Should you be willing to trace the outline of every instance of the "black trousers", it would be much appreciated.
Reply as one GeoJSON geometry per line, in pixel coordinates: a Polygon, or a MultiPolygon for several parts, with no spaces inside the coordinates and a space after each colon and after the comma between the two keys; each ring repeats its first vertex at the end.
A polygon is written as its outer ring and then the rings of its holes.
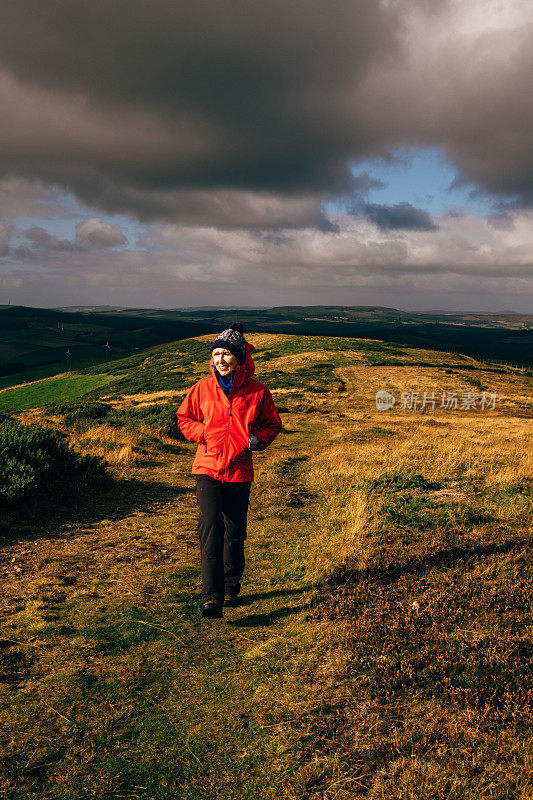
{"type": "Polygon", "coordinates": [[[225,594],[238,594],[245,566],[244,547],[251,482],[221,482],[207,475],[196,475],[196,494],[199,511],[198,532],[200,545],[201,563],[202,601],[213,600],[222,603],[225,594]]]}

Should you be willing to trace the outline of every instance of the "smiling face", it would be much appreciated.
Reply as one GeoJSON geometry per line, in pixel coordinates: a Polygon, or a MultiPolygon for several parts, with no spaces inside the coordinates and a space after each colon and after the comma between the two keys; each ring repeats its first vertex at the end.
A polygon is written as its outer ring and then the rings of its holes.
{"type": "Polygon", "coordinates": [[[238,360],[229,350],[222,348],[217,348],[212,351],[214,365],[221,376],[226,377],[233,371],[238,364],[238,360]]]}

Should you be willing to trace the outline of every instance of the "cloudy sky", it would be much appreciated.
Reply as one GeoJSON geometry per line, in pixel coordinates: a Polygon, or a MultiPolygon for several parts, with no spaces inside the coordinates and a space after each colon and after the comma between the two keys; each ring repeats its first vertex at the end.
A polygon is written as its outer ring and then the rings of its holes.
{"type": "Polygon", "coordinates": [[[106,304],[151,307],[306,304],[385,305],[411,310],[437,309],[533,312],[533,3],[528,0],[277,0],[259,4],[244,0],[3,0],[0,45],[0,302],[42,306],[106,304]]]}

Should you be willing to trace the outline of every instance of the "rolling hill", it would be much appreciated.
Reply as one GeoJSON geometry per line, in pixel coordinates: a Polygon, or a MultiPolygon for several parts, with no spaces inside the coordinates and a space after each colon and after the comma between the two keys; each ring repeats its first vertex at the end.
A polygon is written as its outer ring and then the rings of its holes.
{"type": "Polygon", "coordinates": [[[112,361],[152,346],[224,328],[234,319],[241,319],[249,332],[377,339],[400,345],[461,353],[480,359],[533,367],[533,317],[511,313],[491,314],[417,314],[381,307],[283,307],[267,309],[120,309],[94,307],[57,310],[4,306],[0,310],[0,389],[52,375],[112,361]]]}

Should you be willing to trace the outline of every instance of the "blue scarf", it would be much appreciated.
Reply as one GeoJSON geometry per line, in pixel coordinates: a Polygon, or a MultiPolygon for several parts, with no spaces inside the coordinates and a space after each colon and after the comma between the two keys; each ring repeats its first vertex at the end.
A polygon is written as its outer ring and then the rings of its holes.
{"type": "Polygon", "coordinates": [[[233,375],[235,373],[231,372],[227,377],[223,377],[215,367],[215,375],[219,384],[220,388],[223,390],[226,395],[228,395],[232,387],[233,375]]]}

